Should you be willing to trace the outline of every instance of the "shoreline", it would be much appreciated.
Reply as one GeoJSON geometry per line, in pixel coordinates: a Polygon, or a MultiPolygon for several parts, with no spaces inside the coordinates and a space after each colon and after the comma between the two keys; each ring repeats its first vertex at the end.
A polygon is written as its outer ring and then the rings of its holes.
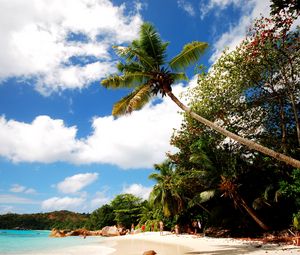
{"type": "Polygon", "coordinates": [[[143,255],[144,251],[153,250],[159,255],[176,255],[193,254],[212,255],[216,254],[221,255],[236,255],[240,254],[263,255],[267,254],[288,255],[295,254],[300,252],[300,246],[277,244],[265,244],[259,241],[248,241],[230,238],[213,238],[182,234],[177,236],[173,234],[166,232],[162,236],[157,232],[147,232],[143,233],[114,237],[110,237],[101,244],[114,249],[114,251],[108,254],[113,255],[143,255]]]}

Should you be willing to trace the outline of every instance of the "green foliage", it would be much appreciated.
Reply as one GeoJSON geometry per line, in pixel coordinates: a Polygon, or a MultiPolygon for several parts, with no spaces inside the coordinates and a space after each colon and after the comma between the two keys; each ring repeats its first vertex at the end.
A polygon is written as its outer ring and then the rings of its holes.
{"type": "Polygon", "coordinates": [[[122,59],[117,65],[118,70],[123,74],[114,74],[101,81],[102,85],[107,88],[122,88],[126,87],[131,89],[130,93],[114,105],[112,112],[114,116],[120,116],[142,108],[150,100],[151,96],[160,93],[163,97],[171,91],[171,87],[174,81],[187,80],[187,76],[182,72],[177,72],[177,70],[181,70],[196,62],[204,52],[207,47],[207,43],[197,42],[193,42],[184,46],[182,52],[169,62],[166,61],[167,54],[166,53],[169,42],[163,42],[159,34],[153,25],[146,22],[140,28],[139,38],[126,47],[122,46],[114,46],[116,53],[122,59]]]}
{"type": "Polygon", "coordinates": [[[88,224],[88,228],[94,230],[101,229],[106,226],[111,226],[115,224],[115,215],[112,206],[106,204],[91,213],[88,224]]]}
{"type": "Polygon", "coordinates": [[[285,10],[296,15],[299,15],[300,11],[300,2],[297,0],[271,0],[271,14],[275,15],[285,10]]]}
{"type": "Polygon", "coordinates": [[[115,217],[114,219],[116,223],[123,226],[127,228],[130,228],[131,224],[135,224],[136,225],[139,221],[139,215],[141,214],[142,208],[142,200],[139,198],[131,194],[121,194],[119,195],[118,195],[112,200],[110,204],[113,210],[115,217]]]}
{"type": "Polygon", "coordinates": [[[184,202],[184,198],[182,197],[178,188],[179,184],[178,182],[179,180],[170,161],[166,161],[161,164],[157,164],[154,166],[158,173],[152,173],[149,178],[157,181],[151,193],[150,197],[150,201],[156,208],[161,208],[165,217],[169,217],[175,215],[181,211],[182,211],[184,202]]]}
{"type": "Polygon", "coordinates": [[[160,67],[159,66],[164,64],[166,56],[166,49],[169,43],[165,42],[162,41],[159,35],[152,24],[148,23],[144,23],[141,27],[140,32],[140,39],[134,42],[138,45],[141,50],[154,60],[156,67],[160,67]]]}
{"type": "Polygon", "coordinates": [[[124,115],[125,113],[129,113],[134,110],[138,110],[142,108],[148,101],[151,95],[150,92],[150,87],[147,83],[137,87],[137,88],[129,94],[116,103],[113,107],[112,115],[117,116],[124,115]]]}
{"type": "Polygon", "coordinates": [[[300,169],[294,169],[289,180],[281,180],[280,183],[280,188],[279,193],[280,191],[281,195],[287,198],[292,199],[295,203],[299,211],[300,209],[300,169]]]}
{"type": "Polygon", "coordinates": [[[208,46],[208,44],[207,43],[199,42],[192,42],[187,44],[186,44],[180,54],[179,54],[172,59],[169,63],[170,67],[174,70],[183,70],[185,69],[193,63],[195,63],[203,54],[208,46]]]}
{"type": "Polygon", "coordinates": [[[300,212],[299,212],[295,214],[294,213],[293,222],[293,226],[298,230],[300,230],[300,212]]]}
{"type": "Polygon", "coordinates": [[[89,215],[70,212],[68,211],[56,211],[49,213],[27,214],[8,214],[0,215],[0,229],[8,229],[19,228],[24,229],[43,230],[55,228],[62,229],[67,229],[71,230],[83,227],[86,223],[88,219],[89,215]]]}

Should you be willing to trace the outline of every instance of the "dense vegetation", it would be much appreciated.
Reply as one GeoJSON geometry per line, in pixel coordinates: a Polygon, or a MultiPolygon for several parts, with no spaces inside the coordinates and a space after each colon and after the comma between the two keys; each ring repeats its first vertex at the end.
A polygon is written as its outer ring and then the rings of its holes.
{"type": "Polygon", "coordinates": [[[139,223],[142,212],[144,206],[147,206],[147,201],[142,201],[141,199],[130,194],[119,194],[108,204],[104,205],[96,210],[91,214],[83,214],[66,211],[58,211],[46,213],[28,214],[15,214],[11,213],[0,215],[0,229],[25,229],[42,230],[47,229],[49,230],[53,228],[62,229],[73,230],[81,228],[85,228],[91,230],[96,230],[101,229],[106,226],[119,225],[128,228],[133,224],[137,225],[139,223]]]}
{"type": "Polygon", "coordinates": [[[45,213],[29,214],[15,214],[11,213],[0,215],[0,229],[22,229],[45,230],[49,230],[53,228],[64,229],[74,229],[81,228],[86,223],[89,218],[89,214],[83,214],[66,211],[56,211],[54,212],[45,213]]]}

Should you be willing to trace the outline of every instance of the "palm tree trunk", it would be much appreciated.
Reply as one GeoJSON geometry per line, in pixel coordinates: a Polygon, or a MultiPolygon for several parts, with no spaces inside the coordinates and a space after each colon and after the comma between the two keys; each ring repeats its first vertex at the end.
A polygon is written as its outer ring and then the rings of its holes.
{"type": "Polygon", "coordinates": [[[256,213],[252,208],[248,206],[244,200],[240,197],[241,206],[243,207],[252,218],[262,229],[266,231],[270,229],[269,227],[260,220],[256,214],[256,213]]]}
{"type": "Polygon", "coordinates": [[[193,112],[190,108],[186,106],[170,91],[166,91],[167,95],[184,111],[197,120],[203,124],[217,131],[225,136],[230,138],[246,146],[251,149],[258,151],[264,154],[274,158],[285,163],[293,166],[297,168],[300,168],[300,161],[280,153],[276,152],[272,150],[245,138],[239,136],[223,128],[208,120],[193,112]]]}

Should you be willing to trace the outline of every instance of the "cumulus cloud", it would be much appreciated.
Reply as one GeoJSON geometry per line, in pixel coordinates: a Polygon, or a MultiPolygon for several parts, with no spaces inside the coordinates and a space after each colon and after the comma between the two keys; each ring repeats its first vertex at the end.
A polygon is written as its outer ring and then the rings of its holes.
{"type": "Polygon", "coordinates": [[[45,210],[71,210],[78,211],[79,208],[83,208],[85,205],[86,199],[82,197],[71,197],[65,196],[67,197],[53,197],[43,201],[41,205],[42,209],[45,210]]]}
{"type": "Polygon", "coordinates": [[[178,7],[182,9],[186,12],[191,16],[195,16],[195,14],[196,14],[192,4],[189,2],[185,0],[177,0],[177,3],[178,7]]]}
{"type": "Polygon", "coordinates": [[[35,189],[31,188],[28,188],[24,186],[18,184],[15,184],[11,185],[10,191],[15,193],[19,193],[32,194],[36,193],[35,189]]]}
{"type": "MultiPolygon", "coordinates": [[[[169,144],[170,138],[175,128],[179,128],[182,120],[182,115],[178,114],[179,109],[170,98],[165,98],[159,103],[150,103],[143,109],[126,116],[116,119],[112,116],[96,117],[93,119],[92,126],[93,130],[91,134],[86,137],[80,139],[76,138],[77,130],[75,126],[66,126],[63,120],[56,119],[52,119],[48,116],[38,116],[30,123],[19,122],[15,120],[7,120],[4,116],[0,117],[0,156],[4,157],[15,162],[38,162],[47,163],[61,161],[78,164],[101,163],[113,164],[123,168],[151,168],[154,163],[158,163],[164,160],[166,151],[174,152],[175,148],[169,144]]],[[[177,84],[172,91],[177,95],[184,90],[183,86],[177,84]]],[[[194,78],[189,85],[196,83],[194,78]]]]}
{"type": "MultiPolygon", "coordinates": [[[[58,196],[52,197],[41,202],[41,206],[42,210],[50,211],[57,210],[68,210],[80,212],[91,212],[105,204],[107,204],[110,202],[111,198],[107,197],[105,193],[106,192],[97,192],[93,195],[90,195],[86,193],[84,193],[79,196],[74,196],[76,197],[71,196],[57,197],[58,196]]],[[[1,200],[1,195],[0,198],[1,200]]]]}
{"type": "Polygon", "coordinates": [[[56,185],[58,186],[56,186],[59,191],[63,193],[70,194],[78,192],[98,179],[98,173],[85,173],[83,174],[77,174],[70,177],[65,178],[64,181],[61,182],[56,185]]]}
{"type": "Polygon", "coordinates": [[[47,116],[37,116],[32,123],[25,123],[12,120],[7,120],[2,116],[0,119],[0,140],[2,141],[0,147],[0,155],[4,156],[15,162],[25,161],[28,162],[42,162],[46,163],[63,160],[68,161],[73,152],[78,148],[80,142],[76,140],[76,135],[77,129],[74,127],[65,127],[63,120],[54,120],[47,116]]]}
{"type": "Polygon", "coordinates": [[[174,148],[170,146],[169,142],[174,128],[179,128],[183,116],[178,114],[178,108],[168,97],[158,104],[148,104],[143,110],[134,112],[130,115],[121,117],[117,119],[111,116],[94,118],[92,126],[94,131],[90,136],[86,138],[76,158],[80,162],[93,162],[114,164],[124,168],[131,168],[152,167],[154,163],[161,162],[165,157],[166,151],[174,151],[174,148]]]}
{"type": "Polygon", "coordinates": [[[152,187],[146,187],[140,184],[137,184],[135,183],[124,187],[122,193],[125,193],[132,194],[145,200],[147,200],[148,199],[151,192],[152,191],[152,187]]]}
{"type": "Polygon", "coordinates": [[[4,80],[9,77],[33,78],[36,82],[36,89],[45,95],[58,90],[86,87],[90,82],[101,79],[106,74],[114,70],[114,64],[110,51],[111,45],[130,41],[136,37],[142,20],[138,12],[140,8],[137,4],[136,9],[127,14],[125,5],[116,6],[109,0],[96,1],[92,0],[54,0],[50,1],[44,0],[37,1],[33,0],[5,0],[0,2],[0,31],[1,35],[0,42],[1,49],[0,56],[0,80],[4,80]]]}
{"type": "Polygon", "coordinates": [[[222,53],[225,48],[228,47],[230,51],[235,48],[242,40],[245,37],[247,30],[255,18],[259,18],[261,14],[265,16],[269,16],[270,10],[270,1],[252,0],[248,1],[240,0],[210,0],[209,3],[208,8],[205,9],[208,13],[213,7],[223,9],[232,3],[236,8],[240,8],[241,16],[237,24],[230,26],[228,31],[224,32],[217,40],[214,44],[213,49],[214,52],[211,57],[210,60],[212,63],[216,61],[222,53]]]}

